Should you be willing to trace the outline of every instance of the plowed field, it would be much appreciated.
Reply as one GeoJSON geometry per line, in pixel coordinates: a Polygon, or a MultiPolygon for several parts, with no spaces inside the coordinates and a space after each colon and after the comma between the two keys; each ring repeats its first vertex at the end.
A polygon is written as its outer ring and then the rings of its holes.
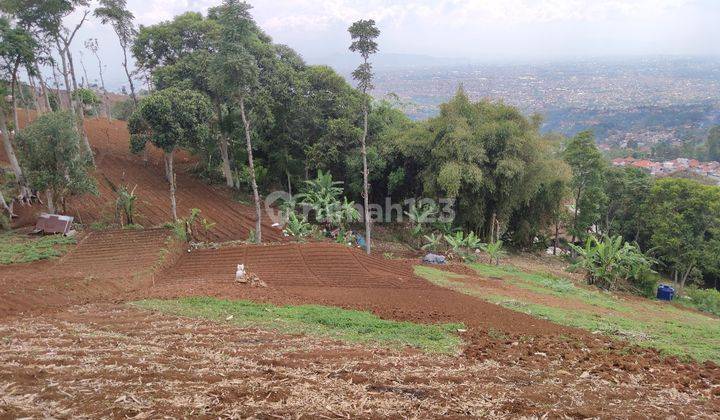
{"type": "MultiPolygon", "coordinates": [[[[165,229],[95,231],[85,232],[76,248],[59,260],[0,267],[0,417],[272,417],[466,417],[695,417],[716,418],[720,413],[720,368],[712,363],[687,363],[585,331],[564,327],[431,284],[413,274],[413,261],[386,260],[335,244],[279,244],[256,246],[231,246],[189,252],[174,245],[165,229]],[[163,315],[130,307],[126,302],[146,298],[168,298],[184,296],[210,296],[285,304],[320,304],[371,311],[383,318],[427,323],[462,322],[467,330],[459,332],[466,344],[461,355],[430,355],[411,349],[396,351],[163,315]],[[233,281],[237,264],[243,264],[268,285],[255,287],[233,281]]],[[[104,178],[138,188],[141,225],[152,226],[169,220],[168,194],[158,153],[154,152],[147,167],[127,150],[127,134],[122,123],[89,119],[88,128],[97,156],[100,197],[80,197],[70,203],[73,213],[86,224],[111,218],[113,198],[104,178]]],[[[207,186],[181,170],[178,178],[181,213],[196,207],[218,224],[212,240],[244,239],[254,221],[252,210],[231,200],[231,191],[207,186]]],[[[265,239],[282,241],[280,233],[267,225],[265,239]]]]}

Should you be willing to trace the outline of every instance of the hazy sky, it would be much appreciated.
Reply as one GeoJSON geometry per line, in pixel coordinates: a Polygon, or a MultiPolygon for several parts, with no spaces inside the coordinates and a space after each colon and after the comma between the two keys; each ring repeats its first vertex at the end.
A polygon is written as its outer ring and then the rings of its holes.
{"type": "MultiPolygon", "coordinates": [[[[261,27],[279,43],[289,44],[312,63],[322,62],[323,58],[345,53],[349,42],[347,28],[352,21],[362,18],[375,18],[382,33],[379,40],[381,51],[387,53],[421,54],[444,57],[460,57],[485,61],[552,59],[614,55],[720,55],[720,0],[386,0],[256,0],[249,2],[254,6],[253,15],[261,27]]],[[[221,0],[129,0],[128,5],[140,24],[148,25],[170,19],[175,15],[187,11],[206,11],[208,7],[219,4],[221,0]]],[[[108,65],[107,87],[116,87],[122,83],[117,44],[113,34],[96,21],[90,21],[78,36],[77,52],[86,38],[97,37],[103,49],[103,58],[108,65]]],[[[83,52],[90,79],[97,77],[96,65],[87,50],[83,52]]]]}

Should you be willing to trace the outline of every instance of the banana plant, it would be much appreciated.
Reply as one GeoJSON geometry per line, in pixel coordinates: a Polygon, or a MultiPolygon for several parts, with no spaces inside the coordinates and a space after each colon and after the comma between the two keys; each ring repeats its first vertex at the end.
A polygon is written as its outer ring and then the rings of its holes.
{"type": "Polygon", "coordinates": [[[501,258],[506,255],[506,253],[503,248],[503,242],[500,240],[488,243],[481,243],[479,246],[480,249],[488,255],[491,265],[493,262],[496,266],[499,265],[501,258]]]}
{"type": "Polygon", "coordinates": [[[435,234],[434,232],[429,235],[424,235],[424,239],[428,242],[422,246],[422,250],[428,250],[434,253],[438,252],[439,249],[442,243],[442,235],[435,234]]]}

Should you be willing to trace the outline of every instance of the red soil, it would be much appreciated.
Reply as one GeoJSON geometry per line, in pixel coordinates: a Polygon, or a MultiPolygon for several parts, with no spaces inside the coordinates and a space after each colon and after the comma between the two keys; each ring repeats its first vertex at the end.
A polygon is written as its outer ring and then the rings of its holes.
{"type": "MultiPolygon", "coordinates": [[[[441,362],[446,367],[464,365],[457,377],[434,378],[438,384],[460,383],[433,405],[414,404],[417,413],[439,414],[430,407],[447,406],[481,392],[497,399],[486,414],[523,415],[586,416],[668,415],[660,404],[672,396],[672,413],[681,416],[720,413],[717,395],[720,370],[715,364],[681,363],[653,352],[518,313],[429,283],[413,275],[411,263],[366,256],[360,251],[333,244],[289,244],[232,247],[187,252],[168,242],[169,231],[157,230],[93,232],[82,238],[78,247],[60,260],[0,268],[0,328],[17,349],[9,353],[0,352],[0,362],[13,367],[10,375],[0,372],[0,393],[39,394],[43,400],[69,404],[87,391],[80,385],[87,379],[77,368],[64,370],[41,363],[44,348],[67,354],[79,345],[79,359],[66,356],[62,362],[73,366],[76,360],[96,360],[122,342],[126,348],[103,360],[101,372],[90,372],[103,396],[123,392],[113,404],[104,397],[89,398],[86,405],[69,410],[68,414],[110,416],[171,413],[178,416],[256,414],[268,405],[254,405],[255,410],[227,411],[238,396],[193,408],[186,401],[169,405],[168,398],[181,393],[182,385],[166,396],[162,384],[174,381],[194,387],[210,384],[208,372],[221,371],[238,380],[257,379],[254,373],[240,374],[222,356],[235,347],[227,342],[265,339],[246,331],[231,330],[196,322],[184,329],[167,329],[162,322],[188,323],[129,310],[112,304],[150,297],[208,296],[251,299],[279,304],[316,303],[371,311],[384,318],[420,322],[462,322],[466,325],[464,357],[441,362]],[[149,389],[154,402],[128,412],[103,408],[121,405],[127,390],[149,389]],[[269,287],[252,287],[234,282],[235,265],[243,263],[269,287]],[[149,373],[145,357],[152,357],[154,373],[137,383],[138,375],[118,375],[113,366],[134,366],[149,373]],[[44,384],[61,379],[73,393],[50,392],[44,384]],[[110,302],[109,310],[88,306],[67,310],[68,305],[110,302]],[[484,390],[467,386],[467,381],[483,381],[484,390]],[[490,376],[472,370],[481,364],[494,374],[490,376]],[[143,343],[153,343],[152,355],[140,350],[143,343]],[[469,369],[475,372],[466,378],[461,375],[469,369]],[[106,390],[108,382],[118,385],[106,390]]],[[[143,224],[152,225],[168,221],[167,189],[156,152],[147,168],[127,151],[127,134],[122,123],[88,120],[88,129],[97,152],[98,177],[106,176],[116,183],[137,184],[143,224]]],[[[255,217],[248,207],[229,201],[229,190],[209,187],[181,172],[179,200],[183,214],[191,207],[203,208],[203,214],[218,223],[216,239],[236,239],[245,237],[255,217]]],[[[361,355],[346,357],[339,348],[316,351],[297,363],[306,372],[321,363],[328,376],[341,370],[332,360],[353,366],[337,387],[366,376],[365,394],[374,402],[380,401],[372,393],[412,388],[414,379],[389,379],[382,376],[383,365],[356,366],[361,355]]],[[[101,196],[76,198],[69,205],[84,223],[103,219],[102,213],[112,212],[112,193],[100,182],[101,196]]],[[[261,349],[250,346],[237,361],[255,366],[266,362],[261,349]]],[[[260,370],[282,396],[309,384],[292,382],[292,387],[260,370]]],[[[34,415],[38,413],[19,410],[20,401],[5,409],[0,397],[0,415],[34,415]]],[[[262,381],[251,389],[235,386],[257,404],[262,381]]],[[[409,365],[399,359],[396,365],[409,369],[432,366],[432,360],[409,365]]],[[[265,238],[280,240],[281,234],[267,226],[265,238]]],[[[373,416],[356,407],[346,412],[358,416],[373,416]]],[[[313,407],[306,413],[328,415],[322,407],[313,407]]],[[[482,411],[451,411],[455,416],[482,411]]],[[[300,378],[304,373],[288,373],[288,378],[300,378]]],[[[56,414],[51,403],[45,415],[56,414]]],[[[278,356],[279,364],[294,361],[278,356]]],[[[280,408],[275,413],[291,413],[280,408]]],[[[277,342],[270,349],[277,353],[277,342]]]]}
{"type": "MultiPolygon", "coordinates": [[[[147,166],[143,164],[141,157],[131,154],[129,150],[129,135],[124,121],[96,118],[86,119],[85,126],[95,154],[97,168],[94,172],[100,195],[86,195],[68,200],[68,213],[85,226],[95,222],[113,222],[115,218],[115,196],[107,181],[117,186],[124,185],[131,189],[136,186],[137,204],[137,223],[147,227],[159,226],[171,220],[170,208],[169,187],[164,178],[164,169],[161,151],[152,147],[147,166]]],[[[217,241],[247,239],[255,224],[255,209],[233,201],[234,192],[222,186],[211,186],[186,173],[194,164],[187,154],[180,153],[176,155],[177,165],[177,194],[178,216],[187,216],[192,208],[202,209],[202,216],[217,224],[206,240],[217,241]]],[[[16,223],[17,227],[34,223],[36,214],[44,210],[39,204],[31,209],[17,207],[22,216],[16,223]]],[[[271,242],[285,240],[280,230],[271,226],[272,222],[265,218],[263,222],[263,240],[271,242]]],[[[21,115],[21,126],[26,124],[25,116],[21,115]]],[[[0,152],[0,160],[5,161],[4,152],[0,152]]]]}

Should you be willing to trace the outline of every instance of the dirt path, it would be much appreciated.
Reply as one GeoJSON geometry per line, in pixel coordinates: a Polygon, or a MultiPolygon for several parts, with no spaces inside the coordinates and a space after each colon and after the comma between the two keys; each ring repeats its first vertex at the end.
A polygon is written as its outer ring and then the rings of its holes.
{"type": "Polygon", "coordinates": [[[510,364],[490,357],[482,361],[453,357],[363,347],[336,342],[159,315],[114,305],[89,305],[51,316],[29,317],[0,324],[3,345],[0,349],[0,417],[151,417],[174,416],[235,417],[310,416],[373,418],[387,416],[413,417],[446,416],[501,418],[526,415],[560,417],[696,416],[710,418],[720,410],[717,399],[706,399],[707,392],[699,389],[678,391],[657,381],[657,372],[640,370],[626,377],[611,369],[589,369],[584,372],[553,358],[535,362],[520,361],[510,364]]]}

